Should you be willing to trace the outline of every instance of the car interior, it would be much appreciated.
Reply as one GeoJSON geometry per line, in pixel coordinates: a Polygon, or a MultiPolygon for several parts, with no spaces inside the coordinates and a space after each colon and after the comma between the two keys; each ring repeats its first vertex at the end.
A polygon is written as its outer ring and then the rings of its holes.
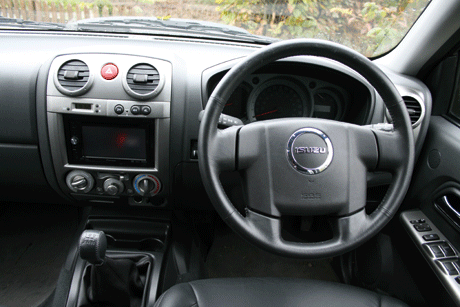
{"type": "Polygon", "coordinates": [[[313,37],[259,42],[248,39],[188,36],[174,32],[167,35],[106,31],[107,24],[98,25],[98,31],[64,31],[15,20],[19,26],[11,26],[0,2],[0,306],[80,307],[111,306],[150,307],[187,306],[460,306],[460,161],[460,2],[456,0],[432,0],[395,48],[371,58],[341,44],[313,37]]]}

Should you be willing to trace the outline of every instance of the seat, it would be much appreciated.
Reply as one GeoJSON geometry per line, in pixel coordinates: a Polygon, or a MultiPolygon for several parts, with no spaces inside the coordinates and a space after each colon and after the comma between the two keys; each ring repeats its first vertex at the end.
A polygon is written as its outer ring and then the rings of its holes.
{"type": "Polygon", "coordinates": [[[160,296],[154,307],[207,307],[211,306],[222,307],[228,306],[235,307],[243,306],[248,307],[302,306],[315,307],[370,307],[403,307],[408,305],[396,299],[359,288],[338,283],[314,280],[273,278],[230,278],[226,279],[207,279],[178,284],[172,287],[160,296]]]}

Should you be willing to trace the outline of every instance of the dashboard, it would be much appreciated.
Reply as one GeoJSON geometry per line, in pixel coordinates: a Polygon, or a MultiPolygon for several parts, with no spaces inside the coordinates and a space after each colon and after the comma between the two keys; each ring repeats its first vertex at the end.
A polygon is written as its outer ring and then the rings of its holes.
{"type": "MultiPolygon", "coordinates": [[[[0,100],[2,107],[0,126],[0,153],[4,159],[0,169],[0,183],[6,195],[37,201],[43,199],[49,202],[54,198],[56,202],[114,204],[125,206],[138,206],[199,208],[204,191],[199,176],[196,150],[199,126],[199,116],[213,90],[228,70],[242,58],[262,46],[254,44],[141,36],[90,34],[86,35],[23,33],[3,32],[3,41],[0,82],[0,100]],[[27,52],[32,45],[37,47],[33,58],[27,52]],[[25,189],[32,192],[27,194],[21,193],[25,189]]],[[[285,59],[265,66],[245,79],[226,103],[223,114],[238,119],[244,124],[264,120],[295,117],[330,119],[361,125],[378,125],[391,122],[381,99],[372,86],[358,74],[342,64],[320,58],[307,56],[285,59]]],[[[421,82],[386,70],[404,98],[412,120],[415,136],[425,135],[428,122],[425,110],[431,103],[429,91],[421,82]]]]}

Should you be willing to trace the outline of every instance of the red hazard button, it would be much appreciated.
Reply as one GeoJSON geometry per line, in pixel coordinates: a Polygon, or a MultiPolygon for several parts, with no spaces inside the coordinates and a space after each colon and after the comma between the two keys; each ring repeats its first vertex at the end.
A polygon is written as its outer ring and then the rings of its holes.
{"type": "Polygon", "coordinates": [[[107,80],[111,80],[115,78],[118,74],[118,67],[111,63],[104,65],[101,70],[101,74],[103,78],[107,80]]]}

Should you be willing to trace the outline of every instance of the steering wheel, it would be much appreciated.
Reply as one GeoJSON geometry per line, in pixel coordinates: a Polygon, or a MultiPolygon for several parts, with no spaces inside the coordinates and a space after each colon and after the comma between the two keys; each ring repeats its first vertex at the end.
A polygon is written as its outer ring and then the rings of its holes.
{"type": "Polygon", "coordinates": [[[205,188],[215,208],[221,217],[232,229],[250,242],[268,251],[285,256],[305,258],[321,258],[339,255],[355,248],[378,233],[395,214],[408,189],[414,165],[414,140],[410,120],[403,100],[393,84],[383,72],[367,58],[351,49],[335,43],[312,39],[295,39],[272,44],[251,54],[229,70],[214,90],[207,103],[200,127],[198,146],[199,168],[205,188]],[[241,126],[235,126],[222,130],[217,127],[219,117],[228,99],[244,78],[258,69],[279,59],[302,55],[323,57],[342,63],[362,75],[380,94],[393,120],[394,130],[390,132],[375,130],[368,127],[323,119],[303,118],[278,119],[256,122],[241,126]],[[332,238],[321,242],[292,242],[284,239],[281,230],[281,216],[327,216],[332,226],[332,238]],[[366,213],[367,171],[391,171],[392,182],[383,200],[371,214],[366,213]],[[247,203],[244,216],[235,208],[225,193],[219,178],[221,172],[239,170],[244,178],[247,203]]]}

